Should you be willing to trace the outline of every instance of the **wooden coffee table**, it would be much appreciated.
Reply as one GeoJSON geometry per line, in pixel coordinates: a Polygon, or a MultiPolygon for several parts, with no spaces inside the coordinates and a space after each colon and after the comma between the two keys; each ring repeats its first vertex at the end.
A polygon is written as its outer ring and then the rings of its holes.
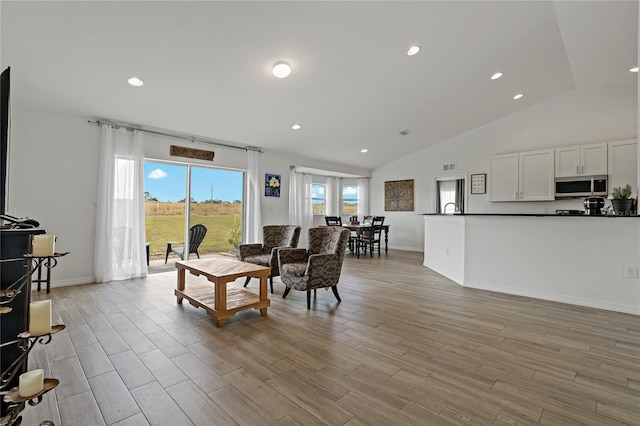
{"type": "Polygon", "coordinates": [[[187,299],[191,305],[204,308],[207,313],[215,318],[217,327],[224,327],[226,318],[233,316],[239,311],[252,308],[260,309],[262,317],[267,315],[267,308],[270,304],[267,289],[267,280],[271,272],[270,268],[240,261],[227,257],[217,256],[210,258],[175,262],[178,274],[176,294],[178,304],[182,303],[183,298],[187,299]],[[260,279],[259,295],[240,288],[227,288],[227,283],[232,282],[241,277],[254,277],[260,279]],[[206,277],[208,281],[213,282],[213,288],[209,285],[191,285],[186,289],[186,273],[187,269],[193,275],[206,277]]]}

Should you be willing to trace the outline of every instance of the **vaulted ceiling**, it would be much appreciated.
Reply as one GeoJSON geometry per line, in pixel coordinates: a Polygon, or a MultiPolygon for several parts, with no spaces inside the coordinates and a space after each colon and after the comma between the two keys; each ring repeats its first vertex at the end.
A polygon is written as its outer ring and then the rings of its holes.
{"type": "Polygon", "coordinates": [[[579,87],[624,87],[637,93],[638,74],[628,70],[638,64],[638,1],[582,2],[511,1],[317,2],[186,2],[98,2],[1,2],[1,63],[12,68],[12,101],[16,106],[54,110],[87,118],[104,118],[188,133],[266,149],[293,152],[303,156],[371,169],[555,96],[579,87]],[[293,68],[290,77],[278,80],[270,73],[273,63],[286,60],[293,68]],[[129,76],[141,77],[146,84],[138,89],[126,84],[129,76]],[[412,44],[422,48],[415,57],[405,54],[412,44]],[[489,79],[496,72],[504,73],[500,80],[489,79]],[[295,122],[303,126],[298,131],[290,128],[295,122]],[[517,92],[525,94],[520,100],[512,100],[517,92]]]}

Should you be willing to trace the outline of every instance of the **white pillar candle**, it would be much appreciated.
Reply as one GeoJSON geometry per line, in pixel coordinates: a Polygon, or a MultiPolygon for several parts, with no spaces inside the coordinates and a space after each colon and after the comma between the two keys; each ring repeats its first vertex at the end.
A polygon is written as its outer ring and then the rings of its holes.
{"type": "Polygon", "coordinates": [[[32,255],[37,256],[53,256],[55,248],[55,235],[33,235],[33,244],[32,255]]]}
{"type": "Polygon", "coordinates": [[[32,336],[39,336],[47,334],[51,332],[52,321],[51,318],[51,300],[44,300],[30,303],[30,322],[29,331],[32,336]]]}
{"type": "Polygon", "coordinates": [[[18,393],[20,397],[29,397],[37,394],[41,392],[44,388],[44,369],[35,369],[37,370],[32,370],[20,375],[19,380],[18,393]]]}

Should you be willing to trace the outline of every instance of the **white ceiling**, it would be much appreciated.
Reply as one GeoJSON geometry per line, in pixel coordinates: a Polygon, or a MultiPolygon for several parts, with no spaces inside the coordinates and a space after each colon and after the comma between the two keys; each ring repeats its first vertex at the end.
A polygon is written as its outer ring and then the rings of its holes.
{"type": "Polygon", "coordinates": [[[1,2],[1,67],[12,66],[12,101],[19,106],[56,110],[89,118],[111,119],[220,139],[239,144],[295,153],[307,157],[371,169],[577,87],[622,86],[637,91],[638,75],[627,71],[638,62],[638,2],[541,2],[433,2],[270,2],[145,2],[1,2]],[[289,78],[281,80],[271,76],[270,67],[278,60],[288,61],[294,70],[289,78]],[[125,81],[134,74],[147,82],[143,88],[132,88],[125,81]],[[405,52],[412,43],[423,47],[419,54],[410,58],[405,52]],[[505,75],[495,82],[489,78],[497,70],[505,75]],[[511,98],[519,91],[526,95],[516,102],[511,98]],[[302,130],[290,130],[293,123],[301,123],[302,130]],[[406,128],[408,136],[397,134],[406,128]]]}

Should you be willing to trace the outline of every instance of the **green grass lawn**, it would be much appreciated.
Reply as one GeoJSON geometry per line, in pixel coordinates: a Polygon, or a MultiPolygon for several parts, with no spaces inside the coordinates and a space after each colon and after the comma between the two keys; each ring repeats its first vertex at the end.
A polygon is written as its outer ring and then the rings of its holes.
{"type": "MultiPolygon", "coordinates": [[[[184,203],[168,203],[146,202],[146,240],[150,244],[150,259],[160,259],[165,257],[167,241],[184,241],[184,203]],[[168,204],[174,205],[168,208],[159,205],[168,204]],[[155,214],[157,210],[163,213],[155,214]],[[183,205],[180,211],[179,205],[183,205]]],[[[233,228],[234,216],[242,214],[242,206],[238,204],[217,205],[219,204],[210,205],[201,204],[194,206],[191,218],[191,225],[202,224],[207,228],[207,233],[198,250],[200,254],[234,251],[233,245],[228,242],[228,233],[233,228]]]]}

